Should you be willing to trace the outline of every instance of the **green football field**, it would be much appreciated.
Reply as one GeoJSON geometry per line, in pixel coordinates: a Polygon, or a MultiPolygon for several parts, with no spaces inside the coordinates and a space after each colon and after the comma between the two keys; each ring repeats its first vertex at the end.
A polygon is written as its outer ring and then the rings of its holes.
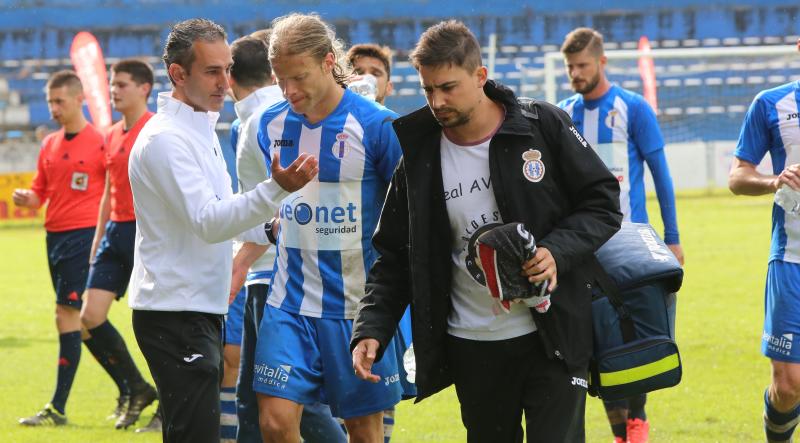
{"type": "MultiPolygon", "coordinates": [[[[763,309],[763,288],[769,244],[771,198],[734,197],[722,192],[714,196],[678,196],[678,215],[686,258],[684,286],[679,295],[677,332],[684,370],[683,380],[678,387],[650,394],[647,406],[651,427],[651,442],[763,442],[761,416],[763,391],[769,380],[769,362],[759,354],[763,309]]],[[[160,442],[160,436],[113,430],[113,423],[105,420],[115,404],[116,388],[85,348],[67,409],[70,425],[61,428],[33,429],[19,427],[17,418],[35,413],[51,398],[55,377],[58,340],[54,325],[54,298],[47,270],[43,230],[39,228],[0,228],[0,296],[5,300],[0,319],[0,442],[160,442]]],[[[393,442],[455,442],[466,441],[454,392],[451,388],[417,405],[405,401],[398,406],[393,442]]],[[[599,399],[587,399],[587,441],[608,443],[612,440],[599,399]]],[[[111,320],[123,333],[141,368],[146,367],[135,343],[130,325],[130,311],[125,300],[112,307],[111,320]]],[[[144,412],[142,422],[146,422],[154,412],[152,407],[144,412]]],[[[649,213],[658,219],[658,208],[651,205],[649,213]]]]}

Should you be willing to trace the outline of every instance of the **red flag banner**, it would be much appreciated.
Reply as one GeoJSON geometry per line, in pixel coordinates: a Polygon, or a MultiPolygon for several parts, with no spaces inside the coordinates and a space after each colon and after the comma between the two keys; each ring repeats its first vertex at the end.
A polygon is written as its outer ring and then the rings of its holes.
{"type": "Polygon", "coordinates": [[[638,60],[638,65],[639,71],[643,84],[643,95],[656,113],[658,109],[657,104],[656,79],[653,57],[649,55],[651,49],[649,41],[646,36],[642,36],[639,41],[638,48],[642,54],[638,60]]]}
{"type": "Polygon", "coordinates": [[[95,37],[90,32],[80,32],[73,39],[70,52],[71,59],[77,73],[82,82],[92,122],[101,132],[111,126],[111,114],[108,77],[102,51],[95,37]]]}

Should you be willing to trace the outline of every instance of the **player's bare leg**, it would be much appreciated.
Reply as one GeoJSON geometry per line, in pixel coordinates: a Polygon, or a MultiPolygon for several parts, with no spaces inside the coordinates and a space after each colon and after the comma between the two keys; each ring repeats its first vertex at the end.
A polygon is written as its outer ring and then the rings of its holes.
{"type": "Polygon", "coordinates": [[[383,422],[383,411],[366,416],[347,419],[344,420],[351,443],[378,443],[384,441],[383,422]]]}
{"type": "Polygon", "coordinates": [[[259,423],[264,443],[295,443],[300,442],[300,432],[299,430],[303,407],[302,405],[286,399],[259,394],[257,393],[259,409],[259,423]]]}
{"type": "Polygon", "coordinates": [[[800,420],[800,370],[800,364],[771,360],[772,368],[772,383],[767,389],[764,414],[765,430],[768,442],[779,442],[790,441],[795,428],[800,420]]]}

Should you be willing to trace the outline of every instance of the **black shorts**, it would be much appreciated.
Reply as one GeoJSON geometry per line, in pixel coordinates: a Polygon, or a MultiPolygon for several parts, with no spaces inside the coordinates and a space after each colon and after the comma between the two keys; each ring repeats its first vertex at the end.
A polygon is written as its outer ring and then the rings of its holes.
{"type": "Polygon", "coordinates": [[[82,304],[81,296],[86,286],[92,242],[95,231],[94,227],[58,232],[47,232],[46,239],[48,262],[52,284],[56,294],[56,303],[80,309],[82,304]]]}
{"type": "Polygon", "coordinates": [[[87,288],[96,288],[116,293],[116,299],[120,298],[125,294],[132,273],[136,227],[136,221],[122,222],[109,221],[106,226],[105,233],[99,245],[89,272],[87,288]]]}
{"type": "Polygon", "coordinates": [[[563,361],[548,359],[536,332],[523,336],[501,341],[476,341],[449,336],[447,343],[447,359],[454,381],[461,409],[462,421],[467,430],[468,442],[502,443],[523,441],[522,416],[524,410],[526,424],[527,442],[565,443],[583,442],[585,438],[584,425],[585,402],[587,390],[587,369],[569,373],[563,361]]]}

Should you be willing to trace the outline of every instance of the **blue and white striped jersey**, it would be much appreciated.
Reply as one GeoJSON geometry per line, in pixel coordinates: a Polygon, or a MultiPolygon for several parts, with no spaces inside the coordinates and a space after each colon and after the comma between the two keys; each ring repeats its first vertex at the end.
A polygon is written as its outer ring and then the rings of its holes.
{"type": "Polygon", "coordinates": [[[267,303],[288,312],[314,317],[337,319],[353,319],[358,301],[363,297],[367,274],[377,255],[370,240],[376,228],[390,179],[401,155],[401,149],[391,124],[397,114],[346,89],[344,95],[334,111],[321,122],[310,124],[303,116],[292,111],[287,101],[277,104],[262,114],[258,138],[269,169],[273,151],[280,150],[280,163],[285,168],[303,152],[314,155],[319,161],[319,175],[303,188],[284,199],[280,206],[280,230],[273,281],[267,303]]]}
{"type": "Polygon", "coordinates": [[[664,141],[654,112],[642,96],[614,85],[600,98],[586,101],[579,93],[557,104],[572,117],[575,127],[596,151],[609,169],[620,182],[620,205],[625,221],[648,223],[644,182],[644,162],[646,161],[651,171],[655,184],[665,230],[664,239],[667,244],[679,244],[679,239],[673,186],[663,149],[664,141]]]}
{"type": "MultiPolygon", "coordinates": [[[[770,154],[774,175],[780,174],[786,166],[800,163],[800,121],[798,117],[800,98],[800,82],[796,81],[774,88],[763,91],[756,96],[746,115],[741,129],[738,143],[734,155],[739,159],[758,165],[766,154],[770,154]]],[[[781,260],[794,263],[800,263],[800,219],[795,217],[786,218],[783,208],[773,204],[772,219],[772,235],[770,260],[781,260]]]]}

